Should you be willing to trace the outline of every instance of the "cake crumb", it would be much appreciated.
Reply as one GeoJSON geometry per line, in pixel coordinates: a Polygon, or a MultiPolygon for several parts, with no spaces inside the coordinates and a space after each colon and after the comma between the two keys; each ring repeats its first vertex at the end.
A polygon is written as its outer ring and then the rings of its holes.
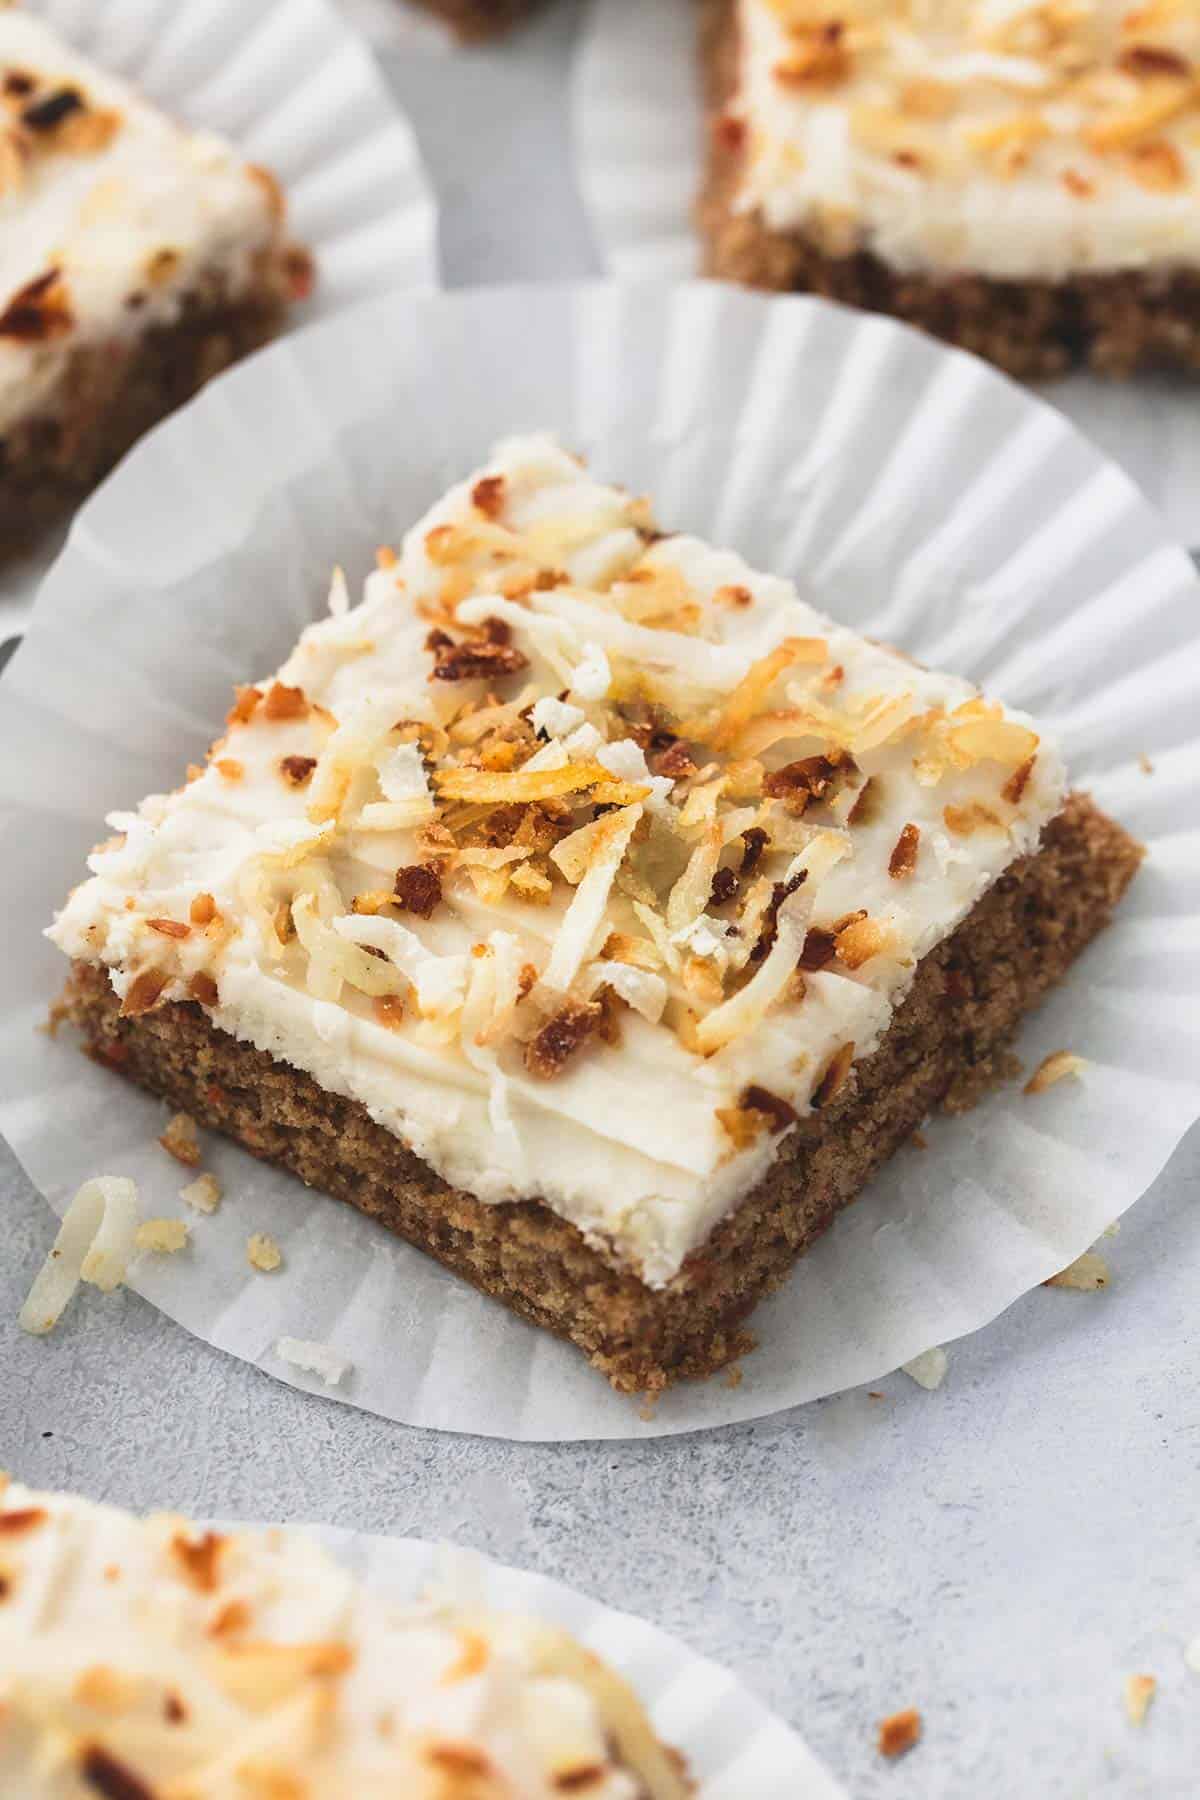
{"type": "Polygon", "coordinates": [[[1138,765],[1143,774],[1150,775],[1154,773],[1154,765],[1147,753],[1141,752],[1138,758],[1138,765]]]}
{"type": "Polygon", "coordinates": [[[1083,1292],[1100,1290],[1111,1283],[1111,1271],[1104,1258],[1094,1251],[1087,1251],[1064,1269],[1046,1280],[1043,1286],[1065,1288],[1083,1292]]]}
{"type": "Polygon", "coordinates": [[[911,1135],[909,1140],[912,1147],[923,1152],[929,1148],[929,1141],[925,1134],[919,1130],[914,1130],[911,1135]]]}
{"type": "Polygon", "coordinates": [[[947,1372],[948,1358],[945,1348],[933,1347],[901,1366],[902,1371],[924,1389],[931,1391],[941,1386],[947,1372]]]}
{"type": "Polygon", "coordinates": [[[739,1365],[734,1364],[727,1368],[724,1378],[724,1386],[731,1391],[737,1389],[742,1385],[744,1378],[744,1372],[739,1365]]]}
{"type": "Polygon", "coordinates": [[[1077,1076],[1087,1065],[1083,1058],[1067,1050],[1058,1050],[1047,1055],[1038,1066],[1022,1091],[1028,1095],[1041,1093],[1068,1076],[1077,1076]]]}
{"type": "Polygon", "coordinates": [[[1144,1725],[1149,1708],[1155,1696],[1157,1684],[1155,1677],[1146,1674],[1135,1674],[1127,1678],[1124,1687],[1124,1700],[1126,1713],[1131,1724],[1139,1727],[1144,1725]]]}
{"type": "Polygon", "coordinates": [[[185,1221],[171,1218],[154,1218],[145,1220],[138,1226],[135,1238],[135,1245],[138,1250],[155,1252],[161,1254],[173,1254],[185,1248],[189,1238],[189,1229],[185,1221]]]}
{"type": "Polygon", "coordinates": [[[886,1400],[887,1396],[883,1391],[877,1390],[869,1390],[867,1398],[873,1401],[882,1401],[886,1400]]]}
{"type": "Polygon", "coordinates": [[[878,1752],[884,1757],[895,1758],[911,1749],[920,1739],[922,1728],[921,1712],[914,1708],[908,1708],[891,1715],[880,1722],[878,1729],[878,1752]]]}
{"type": "Polygon", "coordinates": [[[276,1241],[266,1233],[254,1233],[248,1238],[246,1247],[248,1260],[252,1267],[262,1272],[273,1272],[282,1265],[282,1253],[276,1241]]]}
{"type": "Polygon", "coordinates": [[[190,1167],[198,1167],[201,1155],[196,1122],[190,1115],[183,1111],[172,1116],[158,1141],[176,1160],[190,1167]]]}
{"type": "Polygon", "coordinates": [[[196,1210],[206,1214],[211,1214],[216,1211],[222,1198],[223,1192],[220,1182],[212,1173],[206,1171],[201,1173],[196,1179],[180,1190],[180,1198],[196,1210]]]}
{"type": "Polygon", "coordinates": [[[282,1337],[276,1343],[276,1353],[281,1360],[302,1371],[319,1375],[328,1387],[338,1385],[352,1365],[350,1361],[330,1346],[319,1342],[282,1337]]]}

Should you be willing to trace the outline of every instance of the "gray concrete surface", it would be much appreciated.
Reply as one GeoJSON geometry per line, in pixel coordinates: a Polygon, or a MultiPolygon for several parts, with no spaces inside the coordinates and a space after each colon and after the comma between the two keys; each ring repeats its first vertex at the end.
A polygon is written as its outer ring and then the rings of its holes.
{"type": "MultiPolygon", "coordinates": [[[[0,1267],[0,1464],[31,1482],[68,1486],[135,1507],[171,1504],[210,1515],[315,1519],[368,1530],[451,1535],[509,1561],[536,1567],[654,1620],[735,1669],[804,1733],[857,1800],[1090,1800],[1091,1796],[1189,1797],[1200,1793],[1200,1678],[1184,1666],[1183,1647],[1200,1633],[1200,1329],[1200,1132],[1196,1132],[1106,1249],[1114,1285],[1098,1295],[1037,1290],[976,1338],[953,1347],[945,1387],[925,1394],[905,1377],[750,1426],[651,1444],[520,1446],[411,1431],[291,1390],[191,1339],[132,1295],[83,1294],[52,1339],[31,1341],[16,1329],[15,1312],[51,1237],[51,1216],[11,1158],[0,1150],[0,1202],[7,1225],[0,1267]],[[925,1741],[898,1766],[884,1764],[873,1750],[874,1721],[909,1703],[925,1713],[925,1741]],[[1123,1679],[1142,1670],[1159,1678],[1159,1696],[1143,1731],[1123,1717],[1123,1679]]],[[[564,87],[574,14],[567,6],[499,50],[459,60],[419,47],[387,63],[418,127],[442,203],[444,271],[451,282],[593,273],[593,253],[570,179],[564,87]]]]}

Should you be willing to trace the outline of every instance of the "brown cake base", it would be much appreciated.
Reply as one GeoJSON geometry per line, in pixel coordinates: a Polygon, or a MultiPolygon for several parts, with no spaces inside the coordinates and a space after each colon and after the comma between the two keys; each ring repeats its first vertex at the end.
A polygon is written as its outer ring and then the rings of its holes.
{"type": "Polygon", "coordinates": [[[442,19],[463,42],[476,42],[498,35],[534,11],[539,0],[418,0],[418,4],[442,19]]]}
{"type": "Polygon", "coordinates": [[[868,252],[833,255],[807,232],[772,230],[758,213],[736,211],[746,153],[738,133],[721,125],[737,86],[738,32],[736,0],[704,0],[702,57],[710,114],[706,176],[697,210],[706,273],[757,288],[809,292],[862,309],[890,314],[990,361],[1014,377],[1029,380],[1053,377],[1080,365],[1110,376],[1127,376],[1142,368],[1200,369],[1200,275],[1189,271],[1152,270],[1089,276],[1060,283],[993,280],[967,272],[943,276],[900,273],[868,252]]]}
{"type": "Polygon", "coordinates": [[[75,508],[146,431],[195,394],[214,375],[269,340],[283,323],[287,303],[274,284],[267,285],[234,302],[217,295],[193,296],[175,325],[153,329],[126,345],[105,344],[76,351],[68,361],[53,394],[31,416],[0,438],[0,561],[29,547],[39,533],[75,508]]]}
{"type": "Polygon", "coordinates": [[[835,1101],[796,1127],[775,1166],[665,1291],[655,1292],[584,1241],[577,1229],[535,1200],[490,1206],[449,1187],[354,1102],[328,1094],[306,1075],[214,1028],[196,1004],[172,1004],[133,1019],[122,1019],[104,969],[76,964],[60,1012],[83,1028],[91,1054],[263,1157],[361,1209],[530,1321],[572,1340],[619,1390],[653,1392],[683,1377],[709,1374],[752,1346],[740,1327],[757,1302],[781,1283],[797,1258],[935,1107],[961,1111],[1004,1068],[1004,1051],[1022,1016],[1063,973],[1109,916],[1138,867],[1141,849],[1083,795],[1075,795],[1048,829],[1040,849],[1003,877],[948,940],[926,958],[880,1049],[856,1066],[835,1101]]]}

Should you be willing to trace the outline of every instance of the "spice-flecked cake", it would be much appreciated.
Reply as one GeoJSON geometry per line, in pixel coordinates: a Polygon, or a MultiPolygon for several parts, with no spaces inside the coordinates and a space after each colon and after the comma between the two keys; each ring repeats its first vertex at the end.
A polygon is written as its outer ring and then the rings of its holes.
{"type": "Polygon", "coordinates": [[[32,15],[0,6],[0,558],[15,551],[86,493],[142,433],[226,365],[272,336],[289,306],[311,286],[312,263],[287,237],[284,197],[269,173],[242,162],[228,144],[211,135],[185,131],[145,102],[132,88],[89,63],[32,15]]]}
{"type": "Polygon", "coordinates": [[[633,1692],[617,1674],[561,1629],[535,1618],[483,1610],[466,1572],[423,1601],[405,1605],[367,1588],[302,1532],[276,1529],[213,1531],[171,1514],[142,1519],[71,1495],[31,1491],[0,1479],[0,1790],[11,1800],[406,1800],[553,1800],[580,1793],[590,1800],[683,1800],[694,1791],[676,1754],[661,1744],[633,1692]]]}
{"type": "Polygon", "coordinates": [[[1147,365],[1200,366],[1200,8],[1186,0],[767,0],[705,0],[704,59],[710,103],[709,172],[699,211],[709,272],[771,289],[808,290],[905,319],[1027,378],[1050,376],[1078,362],[1117,376],[1147,365]]]}
{"type": "Polygon", "coordinates": [[[1067,797],[1060,755],[1028,719],[817,614],[786,581],[752,571],[736,554],[656,531],[647,502],[596,481],[550,438],[516,439],[435,507],[368,579],[364,604],[350,610],[344,579],[276,677],[238,690],[224,736],[183,788],[121,815],[49,934],[76,963],[64,1007],[111,1066],[380,1220],[525,1316],[571,1338],[617,1386],[641,1390],[716,1368],[745,1347],[740,1321],[933,1106],[977,1089],[1020,1018],[1105,921],[1138,862],[1137,847],[1082,796],[1067,797]]]}

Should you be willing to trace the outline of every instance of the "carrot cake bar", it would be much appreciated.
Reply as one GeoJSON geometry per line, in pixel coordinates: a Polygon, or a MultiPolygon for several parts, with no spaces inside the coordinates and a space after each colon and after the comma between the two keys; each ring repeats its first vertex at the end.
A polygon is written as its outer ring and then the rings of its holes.
{"type": "Polygon", "coordinates": [[[287,239],[283,196],[268,172],[246,165],[225,141],[178,127],[125,84],[86,61],[35,17],[0,6],[0,558],[13,552],[85,494],[145,430],[195,391],[208,377],[273,334],[291,302],[311,285],[310,261],[287,239]]]}
{"type": "Polygon", "coordinates": [[[755,572],[735,554],[656,530],[647,502],[599,482],[548,437],[511,440],[409,533],[399,557],[385,550],[356,609],[337,576],[330,607],[275,676],[237,691],[225,734],[183,788],[120,814],[49,934],[76,963],[65,1003],[98,1057],[269,1159],[362,1208],[525,1316],[570,1338],[619,1386],[640,1390],[720,1366],[744,1347],[740,1321],[933,1106],[978,1084],[1021,1017],[1103,923],[1137,865],[1137,848],[1082,796],[1068,797],[1060,755],[1029,719],[816,613],[787,581],[755,572]]]}
{"type": "Polygon", "coordinates": [[[591,1800],[683,1800],[694,1791],[676,1755],[661,1744],[630,1687],[564,1631],[537,1618],[489,1612],[452,1592],[407,1606],[368,1589],[299,1530],[210,1530],[166,1514],[144,1520],[76,1497],[13,1486],[0,1495],[0,1790],[12,1800],[220,1800],[237,1796],[300,1800],[556,1800],[579,1793],[591,1800]]]}
{"type": "Polygon", "coordinates": [[[706,0],[704,59],[711,110],[707,182],[699,210],[709,272],[770,289],[811,291],[908,320],[1025,378],[1053,375],[1078,362],[1118,376],[1144,365],[1200,366],[1200,7],[1180,0],[962,0],[936,6],[896,0],[706,0]]]}

